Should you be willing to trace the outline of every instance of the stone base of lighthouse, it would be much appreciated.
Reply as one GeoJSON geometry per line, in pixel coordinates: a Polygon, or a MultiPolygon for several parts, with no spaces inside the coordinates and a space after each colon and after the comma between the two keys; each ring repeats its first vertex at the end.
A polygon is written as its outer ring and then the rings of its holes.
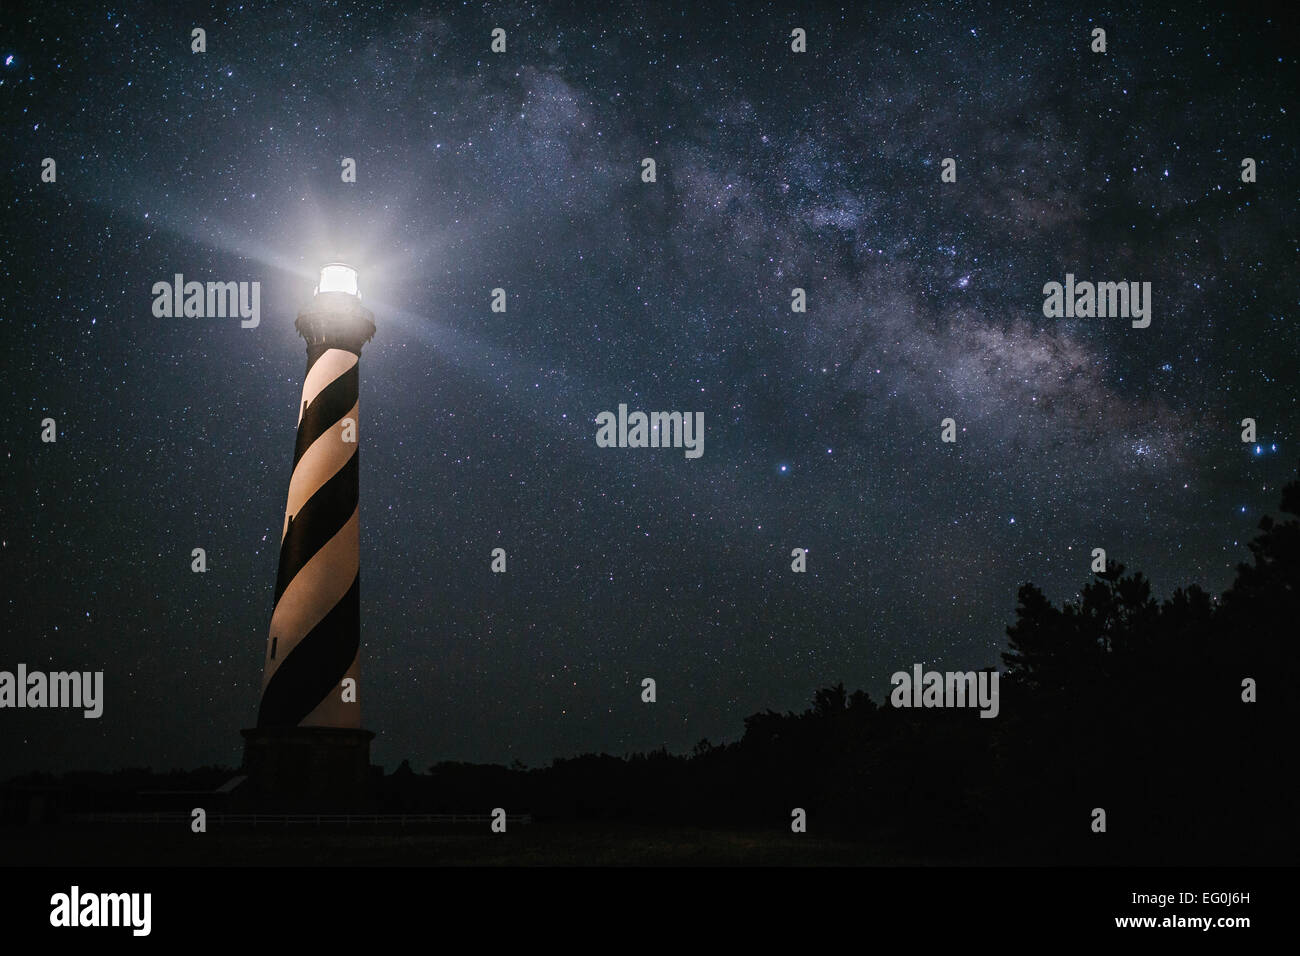
{"type": "Polygon", "coordinates": [[[310,727],[286,727],[282,728],[254,728],[241,731],[245,741],[243,769],[249,780],[240,789],[242,797],[259,809],[285,811],[354,811],[366,809],[371,800],[369,747],[375,733],[361,729],[310,727]]]}

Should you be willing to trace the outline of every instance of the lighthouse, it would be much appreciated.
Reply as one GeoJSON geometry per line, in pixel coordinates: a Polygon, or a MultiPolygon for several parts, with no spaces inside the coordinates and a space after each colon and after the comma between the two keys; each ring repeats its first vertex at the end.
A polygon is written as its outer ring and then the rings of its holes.
{"type": "Polygon", "coordinates": [[[375,334],[374,314],[362,306],[357,270],[341,262],[325,264],[311,300],[299,313],[294,326],[306,342],[307,364],[297,414],[296,438],[282,530],[272,612],[265,647],[257,727],[242,732],[245,740],[244,769],[261,804],[289,807],[354,806],[364,801],[369,771],[369,744],[374,734],[361,728],[359,474],[359,366],[362,347],[375,334]]]}

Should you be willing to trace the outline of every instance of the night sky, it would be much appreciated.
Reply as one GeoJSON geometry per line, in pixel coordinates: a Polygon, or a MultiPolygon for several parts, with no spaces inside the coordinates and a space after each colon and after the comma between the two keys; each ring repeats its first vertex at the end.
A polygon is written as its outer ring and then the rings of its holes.
{"type": "Polygon", "coordinates": [[[817,688],[838,682],[885,699],[890,674],[914,664],[955,671],[997,664],[1022,581],[1068,599],[1087,581],[1092,547],[1149,575],[1160,598],[1191,582],[1220,593],[1298,458],[1296,23],[1257,13],[1193,16],[1064,2],[993,16],[983,4],[648,4],[551,11],[543,4],[310,4],[204,7],[6,3],[0,15],[3,223],[0,233],[0,388],[3,392],[1,669],[104,670],[104,717],[65,711],[0,711],[0,766],[9,771],[236,765],[256,713],[306,351],[292,324],[323,263],[338,255],[354,265],[379,330],[361,357],[362,718],[376,763],[510,762],[735,740],[753,711],[803,709],[817,688]],[[632,410],[704,412],[705,451],[597,448],[595,416],[622,403],[632,410]],[[1043,317],[1043,284],[1077,279],[1153,283],[1153,319],[1043,317]],[[262,321],[153,317],[153,282],[260,281],[262,321]],[[794,547],[809,548],[807,574],[790,571],[794,547]],[[640,702],[642,677],[658,681],[658,703],[640,702]],[[1242,418],[1258,420],[1258,444],[1241,442],[1242,418]],[[190,53],[192,27],[207,30],[207,53],[190,53]],[[494,547],[508,552],[507,574],[489,572],[494,547]],[[790,51],[792,28],[807,30],[808,53],[790,51]],[[791,312],[792,288],[807,289],[807,314],[791,312]],[[1107,53],[1088,49],[1095,26],[1107,29],[1107,53]],[[490,53],[492,28],[507,30],[507,52],[490,53]],[[957,159],[957,182],[940,182],[942,158],[957,159]],[[1242,158],[1258,162],[1258,183],[1241,182],[1242,158]],[[958,442],[939,441],[943,418],[956,419],[958,442]],[[193,548],[206,549],[210,571],[191,572],[193,548]],[[357,183],[341,182],[342,158],[356,158],[357,183]],[[41,182],[42,158],[57,160],[57,182],[41,182]],[[656,159],[658,182],[641,181],[642,158],[656,159]],[[41,442],[43,418],[57,420],[57,443],[41,442]],[[504,315],[489,309],[495,287],[508,293],[504,315]]]}

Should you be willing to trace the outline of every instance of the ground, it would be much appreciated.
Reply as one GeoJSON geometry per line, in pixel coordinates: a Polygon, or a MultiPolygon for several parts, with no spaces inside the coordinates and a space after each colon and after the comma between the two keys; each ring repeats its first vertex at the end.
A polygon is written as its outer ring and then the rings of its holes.
{"type": "Polygon", "coordinates": [[[321,827],[305,825],[227,829],[213,827],[204,835],[168,825],[58,825],[0,830],[7,864],[67,866],[303,865],[307,866],[358,865],[510,865],[884,865],[920,862],[877,850],[871,844],[835,841],[804,834],[602,824],[531,824],[512,824],[507,834],[493,834],[484,827],[426,827],[405,830],[389,827],[321,827]]]}

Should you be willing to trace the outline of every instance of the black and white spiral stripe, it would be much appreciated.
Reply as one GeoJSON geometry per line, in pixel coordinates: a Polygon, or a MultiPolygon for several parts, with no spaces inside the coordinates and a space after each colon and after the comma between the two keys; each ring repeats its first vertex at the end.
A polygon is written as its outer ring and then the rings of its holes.
{"type": "Polygon", "coordinates": [[[359,704],[343,702],[341,686],[345,678],[358,678],[360,629],[359,572],[358,441],[343,441],[345,420],[358,421],[358,354],[349,349],[310,344],[281,548],[258,720],[258,727],[360,727],[359,704]]]}

